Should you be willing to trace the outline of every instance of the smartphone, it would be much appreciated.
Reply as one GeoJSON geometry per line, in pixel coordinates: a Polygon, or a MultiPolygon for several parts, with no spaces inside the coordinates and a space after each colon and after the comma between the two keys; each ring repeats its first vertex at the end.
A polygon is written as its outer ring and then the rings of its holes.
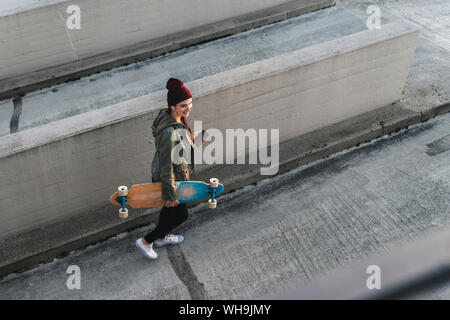
{"type": "Polygon", "coordinates": [[[202,130],[201,134],[201,138],[200,140],[200,135],[197,136],[195,140],[196,140],[195,143],[197,146],[201,145],[203,141],[206,141],[206,139],[209,135],[208,134],[205,130],[202,130]]]}

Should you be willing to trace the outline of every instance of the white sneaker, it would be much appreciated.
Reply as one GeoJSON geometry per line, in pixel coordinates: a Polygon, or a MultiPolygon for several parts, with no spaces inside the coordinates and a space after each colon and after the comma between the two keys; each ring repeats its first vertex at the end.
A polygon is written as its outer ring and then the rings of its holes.
{"type": "Polygon", "coordinates": [[[184,239],[184,237],[180,235],[167,234],[164,239],[160,240],[156,240],[154,241],[155,245],[156,248],[162,247],[169,244],[177,244],[181,243],[184,239]]]}
{"type": "Polygon", "coordinates": [[[153,243],[148,244],[148,245],[143,243],[142,238],[141,238],[135,241],[136,246],[147,258],[151,259],[155,259],[159,256],[157,254],[153,249],[153,243]]]}

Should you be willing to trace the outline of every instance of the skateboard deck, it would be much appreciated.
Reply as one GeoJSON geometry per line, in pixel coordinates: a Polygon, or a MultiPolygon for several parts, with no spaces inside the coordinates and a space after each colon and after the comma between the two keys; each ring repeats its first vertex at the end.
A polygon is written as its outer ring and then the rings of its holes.
{"type": "MultiPolygon", "coordinates": [[[[131,186],[129,190],[125,188],[125,192],[118,191],[110,196],[109,201],[114,205],[122,207],[120,213],[123,215],[127,215],[126,205],[132,208],[146,208],[163,206],[165,201],[162,198],[162,183],[159,182],[152,183],[136,184],[131,186]]],[[[211,197],[209,204],[210,208],[214,208],[217,203],[214,197],[222,193],[224,189],[223,185],[219,183],[217,179],[214,185],[211,178],[212,185],[201,181],[182,181],[176,182],[177,190],[176,190],[179,203],[193,202],[194,201],[201,200],[207,197],[211,197]],[[217,185],[216,188],[212,186],[217,185]]],[[[118,190],[125,187],[121,186],[118,190]]]]}

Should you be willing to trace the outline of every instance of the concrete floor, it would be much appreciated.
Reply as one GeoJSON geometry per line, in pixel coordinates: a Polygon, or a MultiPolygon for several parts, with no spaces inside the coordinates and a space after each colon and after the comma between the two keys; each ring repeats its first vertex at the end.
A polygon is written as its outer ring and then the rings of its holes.
{"type": "MultiPolygon", "coordinates": [[[[22,98],[22,113],[19,120],[19,131],[49,123],[53,121],[113,104],[164,89],[166,80],[171,76],[178,77],[187,82],[291,51],[361,31],[366,29],[367,7],[373,3],[381,8],[381,21],[382,25],[392,21],[405,20],[420,27],[421,33],[412,65],[436,64],[450,67],[450,26],[450,14],[445,8],[448,0],[425,0],[401,1],[385,0],[369,1],[343,0],[337,2],[336,6],[274,24],[165,55],[161,57],[130,65],[80,79],[76,81],[52,87],[28,94],[22,98]]],[[[0,136],[10,133],[10,120],[13,114],[13,103],[11,99],[0,101],[0,136]]]]}
{"type": "MultiPolygon", "coordinates": [[[[205,203],[190,210],[190,219],[175,231],[186,236],[183,244],[157,250],[159,258],[153,261],[146,260],[134,246],[134,241],[154,226],[122,234],[110,240],[70,254],[66,257],[21,274],[8,276],[0,284],[0,299],[233,299],[259,297],[280,292],[296,283],[305,284],[309,280],[330,270],[376,253],[388,252],[392,246],[410,242],[433,229],[450,224],[450,145],[448,141],[450,134],[450,113],[389,137],[385,137],[309,165],[244,188],[219,199],[219,208],[214,211],[208,210],[205,203]],[[65,284],[70,275],[65,272],[70,265],[78,265],[81,271],[81,290],[69,290],[65,284]]],[[[449,298],[447,289],[444,294],[433,293],[433,297],[449,298]]]]}

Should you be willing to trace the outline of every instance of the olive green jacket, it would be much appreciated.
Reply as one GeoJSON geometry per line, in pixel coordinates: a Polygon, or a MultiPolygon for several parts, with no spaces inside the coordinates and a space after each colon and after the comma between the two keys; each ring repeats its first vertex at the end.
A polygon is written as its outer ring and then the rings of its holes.
{"type": "Polygon", "coordinates": [[[162,107],[152,125],[152,132],[155,139],[155,145],[156,151],[151,165],[152,179],[153,182],[162,181],[162,199],[173,201],[177,199],[176,188],[175,181],[188,181],[194,172],[193,157],[193,143],[184,125],[177,122],[171,115],[167,113],[167,107],[162,107]],[[172,158],[172,149],[177,146],[183,149],[184,153],[180,151],[180,164],[173,163],[172,158]]]}

